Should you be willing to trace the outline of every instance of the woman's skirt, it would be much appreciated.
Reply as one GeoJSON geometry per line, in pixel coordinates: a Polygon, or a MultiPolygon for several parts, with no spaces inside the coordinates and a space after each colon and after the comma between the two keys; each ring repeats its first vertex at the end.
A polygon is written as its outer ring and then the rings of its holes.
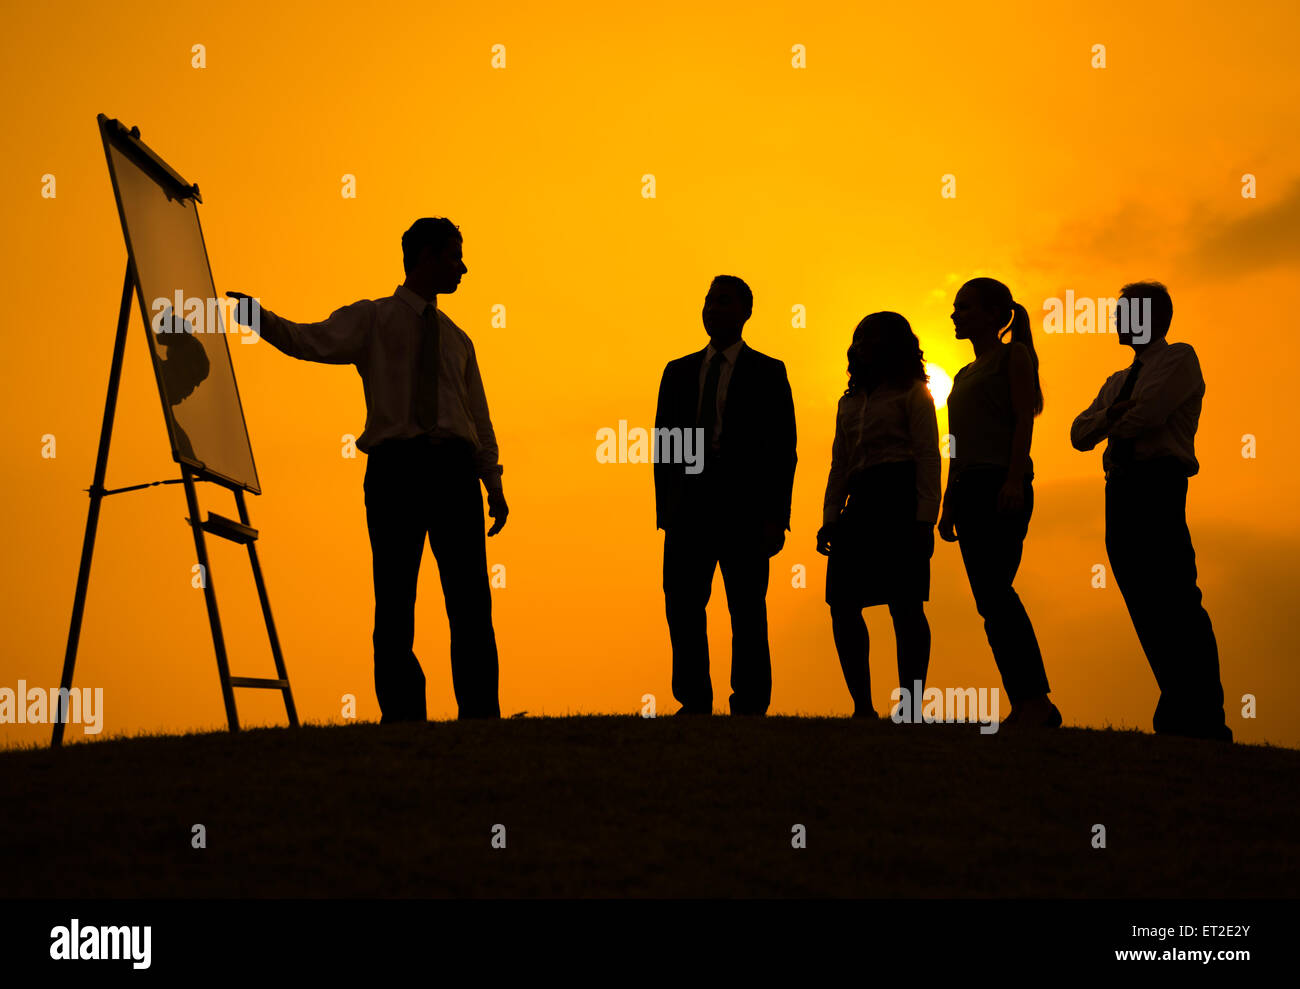
{"type": "Polygon", "coordinates": [[[860,608],[883,604],[929,601],[931,543],[918,537],[915,461],[900,461],[871,466],[855,474],[850,484],[850,495],[833,533],[827,571],[826,602],[833,606],[860,608]]]}

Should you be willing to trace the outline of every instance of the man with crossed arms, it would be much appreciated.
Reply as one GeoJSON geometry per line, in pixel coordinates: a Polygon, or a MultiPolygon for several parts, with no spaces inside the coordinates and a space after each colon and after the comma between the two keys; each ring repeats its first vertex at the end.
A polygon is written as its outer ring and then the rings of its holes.
{"type": "Polygon", "coordinates": [[[1217,643],[1198,585],[1194,551],[1186,519],[1187,479],[1200,470],[1193,447],[1206,387],[1195,352],[1188,343],[1166,341],[1173,309],[1168,291],[1158,281],[1124,285],[1116,326],[1120,344],[1131,347],[1136,357],[1129,367],[1110,375],[1092,404],[1073,421],[1071,444],[1080,451],[1090,451],[1104,438],[1106,545],[1111,567],[1160,690],[1152,727],[1159,733],[1232,741],[1232,732],[1226,724],[1217,643]],[[1142,328],[1134,318],[1139,305],[1150,315],[1142,328]]]}

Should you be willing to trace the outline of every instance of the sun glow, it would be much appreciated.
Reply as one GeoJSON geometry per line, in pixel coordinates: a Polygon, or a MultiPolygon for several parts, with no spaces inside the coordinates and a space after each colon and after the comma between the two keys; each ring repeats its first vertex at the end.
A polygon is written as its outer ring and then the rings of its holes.
{"type": "Polygon", "coordinates": [[[952,379],[946,371],[939,365],[935,363],[926,363],[925,369],[929,379],[928,388],[934,400],[936,409],[942,408],[945,406],[953,384],[952,379]]]}

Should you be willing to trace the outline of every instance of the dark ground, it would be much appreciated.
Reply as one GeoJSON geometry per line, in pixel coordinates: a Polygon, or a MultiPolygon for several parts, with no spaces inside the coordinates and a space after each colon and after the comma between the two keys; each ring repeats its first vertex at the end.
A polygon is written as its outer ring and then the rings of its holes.
{"type": "Polygon", "coordinates": [[[575,717],[397,726],[359,725],[140,738],[0,753],[0,897],[670,896],[1293,897],[1300,888],[1300,751],[1166,738],[1133,732],[1074,730],[981,736],[976,726],[867,724],[843,719],[575,717]],[[199,822],[207,828],[207,848],[191,848],[191,827],[199,822]],[[807,827],[807,848],[790,847],[795,824],[807,827]],[[490,847],[495,824],[505,824],[507,848],[490,847]],[[1106,826],[1106,849],[1091,846],[1096,823],[1106,826]]]}

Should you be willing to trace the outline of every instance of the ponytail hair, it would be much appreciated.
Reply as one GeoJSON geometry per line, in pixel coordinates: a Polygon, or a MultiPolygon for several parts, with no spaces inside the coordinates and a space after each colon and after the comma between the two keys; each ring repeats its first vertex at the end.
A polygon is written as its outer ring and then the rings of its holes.
{"type": "Polygon", "coordinates": [[[1039,362],[1032,335],[1032,326],[1029,315],[1024,306],[1013,300],[1012,293],[1004,283],[988,277],[978,277],[967,282],[962,288],[971,288],[977,295],[982,306],[995,314],[998,319],[1007,318],[1007,322],[998,333],[999,341],[1009,335],[1011,343],[1023,343],[1029,351],[1034,372],[1034,387],[1035,393],[1034,416],[1040,414],[1045,407],[1039,374],[1039,362]]]}
{"type": "Polygon", "coordinates": [[[1040,415],[1043,410],[1044,402],[1038,368],[1038,358],[1032,336],[1032,325],[1027,311],[1022,304],[1012,301],[1011,306],[1013,315],[1010,324],[1006,329],[1009,334],[1011,343],[1023,343],[1029,351],[1034,371],[1034,381],[1035,395],[1034,416],[1040,415]]]}

